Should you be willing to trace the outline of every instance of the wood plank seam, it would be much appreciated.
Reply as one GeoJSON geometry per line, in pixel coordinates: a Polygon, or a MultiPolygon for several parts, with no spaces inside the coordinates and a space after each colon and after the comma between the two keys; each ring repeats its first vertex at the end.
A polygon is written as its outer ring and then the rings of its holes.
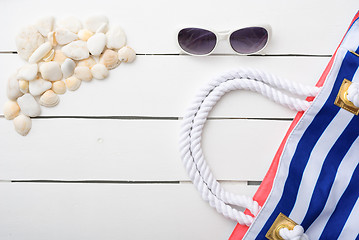
{"type": "MultiPolygon", "coordinates": [[[[69,184],[76,183],[80,183],[87,184],[85,183],[94,184],[147,184],[192,184],[192,182],[188,180],[176,181],[135,181],[113,180],[39,180],[28,180],[25,179],[21,180],[0,180],[0,182],[21,183],[71,183],[69,184]]],[[[218,180],[218,182],[223,183],[244,183],[248,186],[258,186],[260,185],[262,181],[248,181],[226,180],[218,180]]]]}
{"type": "MultiPolygon", "coordinates": [[[[322,57],[327,58],[333,56],[330,54],[308,54],[292,53],[284,54],[286,53],[282,54],[253,54],[245,56],[247,57],[322,57]]],[[[187,56],[186,54],[176,53],[136,53],[136,56],[187,56]]],[[[228,54],[223,53],[213,54],[210,56],[239,56],[236,54],[232,54],[228,53],[228,54]]],[[[0,54],[18,54],[17,51],[10,50],[8,51],[0,51],[0,54]]]]}
{"type": "MultiPolygon", "coordinates": [[[[65,116],[42,116],[32,117],[32,119],[109,119],[128,120],[177,120],[182,121],[184,117],[169,117],[147,116],[67,116],[63,115],[65,116]]],[[[293,121],[293,118],[270,118],[242,117],[208,117],[207,120],[251,120],[272,121],[293,121]]],[[[4,118],[4,115],[0,115],[0,118],[4,118]]]]}

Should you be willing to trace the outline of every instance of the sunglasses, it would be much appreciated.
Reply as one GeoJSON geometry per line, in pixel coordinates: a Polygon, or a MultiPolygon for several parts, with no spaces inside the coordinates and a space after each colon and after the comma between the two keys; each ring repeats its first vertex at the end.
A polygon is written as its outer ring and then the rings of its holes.
{"type": "Polygon", "coordinates": [[[205,56],[211,54],[214,50],[219,40],[227,39],[229,42],[232,48],[237,54],[244,55],[252,54],[257,53],[265,48],[269,40],[270,30],[270,26],[254,26],[252,27],[247,27],[232,31],[222,32],[217,33],[212,31],[200,28],[184,28],[179,31],[177,39],[180,47],[184,52],[190,55],[201,56],[205,56]]]}

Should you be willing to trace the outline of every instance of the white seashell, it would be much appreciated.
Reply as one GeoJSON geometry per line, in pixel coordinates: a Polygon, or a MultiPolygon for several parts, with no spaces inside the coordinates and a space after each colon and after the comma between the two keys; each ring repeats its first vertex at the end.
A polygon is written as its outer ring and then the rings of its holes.
{"type": "Polygon", "coordinates": [[[23,28],[20,32],[16,37],[16,41],[17,51],[18,53],[23,59],[28,60],[32,53],[43,43],[44,43],[44,39],[43,37],[37,30],[34,26],[30,26],[23,28]]]}
{"type": "Polygon", "coordinates": [[[38,66],[35,62],[34,64],[26,64],[22,67],[20,69],[17,75],[17,78],[19,79],[28,80],[26,81],[31,81],[35,79],[37,75],[38,71],[38,66]]]}
{"type": "Polygon", "coordinates": [[[98,30],[97,28],[96,33],[106,33],[108,30],[108,24],[107,23],[103,23],[99,28],[98,26],[98,30]]]}
{"type": "Polygon", "coordinates": [[[48,33],[52,31],[54,23],[54,17],[49,16],[47,17],[46,17],[39,19],[35,25],[35,26],[37,29],[42,35],[42,36],[47,37],[48,33]]]}
{"type": "Polygon", "coordinates": [[[91,69],[96,63],[96,61],[94,60],[92,56],[88,58],[80,61],[78,62],[77,66],[85,66],[91,69]]]}
{"type": "Polygon", "coordinates": [[[126,62],[130,63],[134,61],[136,57],[136,55],[135,51],[131,48],[127,46],[126,46],[122,48],[118,51],[118,56],[120,61],[122,62],[126,62]]]}
{"type": "Polygon", "coordinates": [[[59,103],[60,99],[58,95],[51,90],[47,90],[47,91],[43,93],[39,100],[40,105],[47,107],[53,107],[57,105],[59,103]]]}
{"type": "Polygon", "coordinates": [[[53,32],[49,32],[47,37],[48,39],[48,40],[52,46],[56,46],[57,44],[57,43],[55,35],[57,33],[53,32]]]}
{"type": "Polygon", "coordinates": [[[27,135],[30,130],[32,125],[31,120],[29,117],[22,114],[20,114],[20,115],[15,118],[14,118],[13,122],[15,129],[19,134],[23,136],[27,135]]]}
{"type": "Polygon", "coordinates": [[[19,84],[18,80],[16,76],[18,74],[13,74],[8,78],[7,89],[7,97],[11,100],[15,100],[19,97],[23,95],[24,94],[20,91],[19,84]]]}
{"type": "Polygon", "coordinates": [[[78,39],[78,35],[64,28],[58,28],[57,30],[56,28],[55,34],[56,42],[60,45],[64,45],[69,43],[73,41],[78,39]]]}
{"type": "Polygon", "coordinates": [[[25,94],[17,99],[17,102],[20,108],[22,113],[30,117],[35,117],[39,115],[40,115],[41,111],[40,106],[32,95],[28,93],[25,94]]]}
{"type": "Polygon", "coordinates": [[[76,64],[72,59],[68,58],[62,63],[61,68],[63,75],[64,78],[66,78],[70,77],[73,73],[76,66],[76,64]]]}
{"type": "Polygon", "coordinates": [[[55,92],[53,93],[60,94],[64,94],[66,91],[66,86],[64,82],[62,81],[56,81],[52,83],[52,87],[51,89],[55,92]]]}
{"type": "Polygon", "coordinates": [[[51,51],[52,47],[50,43],[51,42],[45,42],[36,49],[30,57],[29,59],[29,63],[36,63],[46,56],[50,51],[51,51]]]}
{"type": "Polygon", "coordinates": [[[72,76],[70,77],[65,80],[66,86],[68,90],[73,91],[77,90],[80,86],[81,84],[81,80],[75,77],[76,76],[72,76]]]}
{"type": "Polygon", "coordinates": [[[81,28],[82,28],[82,24],[81,21],[77,18],[73,16],[69,16],[69,17],[64,18],[60,20],[59,20],[58,24],[59,26],[64,28],[74,33],[78,33],[81,28]]]}
{"type": "Polygon", "coordinates": [[[78,34],[80,40],[87,41],[90,37],[94,35],[94,33],[86,29],[83,29],[79,31],[78,34]]]}
{"type": "Polygon", "coordinates": [[[53,61],[58,62],[56,63],[62,64],[65,60],[67,58],[65,54],[60,50],[58,50],[60,49],[56,50],[54,56],[53,61]]]}
{"type": "Polygon", "coordinates": [[[52,61],[50,62],[44,62],[40,67],[40,72],[43,79],[53,81],[57,81],[62,79],[62,73],[61,68],[59,63],[52,61]]]}
{"type": "Polygon", "coordinates": [[[96,32],[98,28],[102,26],[104,24],[108,25],[108,18],[106,16],[102,15],[96,15],[98,16],[93,16],[88,18],[85,22],[85,28],[93,32],[96,32]]]}
{"type": "Polygon", "coordinates": [[[7,120],[11,120],[15,118],[19,114],[20,110],[20,108],[17,102],[9,100],[4,104],[3,109],[4,116],[7,120]]]}
{"type": "Polygon", "coordinates": [[[43,79],[39,78],[39,79],[34,80],[29,83],[29,92],[34,96],[38,96],[42,94],[44,92],[52,87],[52,83],[43,79]]]}
{"type": "Polygon", "coordinates": [[[92,55],[96,56],[100,55],[103,51],[105,46],[106,46],[106,37],[104,33],[96,33],[96,34],[89,38],[87,42],[87,47],[89,51],[92,55]]]}
{"type": "MultiPolygon", "coordinates": [[[[80,60],[85,59],[89,57],[89,51],[87,47],[87,43],[86,42],[81,40],[78,40],[73,42],[63,47],[62,48],[62,52],[68,57],[74,60],[80,60]]],[[[56,55],[55,56],[56,58],[56,55]]]]}
{"type": "Polygon", "coordinates": [[[84,81],[88,82],[92,80],[92,74],[90,68],[89,68],[85,66],[77,66],[74,71],[74,76],[79,79],[83,81],[84,81]]]}
{"type": "Polygon", "coordinates": [[[101,55],[100,62],[106,66],[106,68],[110,70],[115,68],[121,63],[118,58],[118,53],[112,50],[108,49],[101,55]]]}
{"type": "Polygon", "coordinates": [[[107,48],[118,49],[122,48],[126,43],[126,36],[124,32],[120,26],[116,26],[111,28],[110,29],[106,34],[107,40],[107,48]]]}
{"type": "Polygon", "coordinates": [[[106,65],[104,65],[100,63],[101,64],[98,64],[94,65],[91,69],[92,76],[96,79],[100,79],[99,80],[106,78],[109,74],[109,72],[108,69],[104,66],[106,65]]]}
{"type": "Polygon", "coordinates": [[[48,62],[53,60],[54,59],[55,51],[56,50],[52,49],[51,50],[43,59],[43,61],[48,62]]]}
{"type": "Polygon", "coordinates": [[[28,93],[29,89],[29,81],[23,80],[18,80],[19,88],[22,93],[28,93]]]}

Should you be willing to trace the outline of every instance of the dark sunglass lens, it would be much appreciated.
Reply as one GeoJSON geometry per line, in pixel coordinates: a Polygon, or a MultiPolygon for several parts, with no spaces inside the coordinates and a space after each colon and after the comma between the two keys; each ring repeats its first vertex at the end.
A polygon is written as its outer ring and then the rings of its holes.
{"type": "Polygon", "coordinates": [[[231,34],[230,39],[230,43],[233,49],[237,52],[243,54],[249,54],[257,52],[265,47],[266,44],[268,40],[268,33],[266,29],[261,27],[247,27],[249,28],[244,28],[236,31],[231,34]]]}
{"type": "Polygon", "coordinates": [[[197,55],[204,55],[210,53],[214,48],[216,44],[216,35],[213,33],[207,30],[198,28],[185,28],[180,31],[178,35],[178,42],[182,49],[189,53],[197,55]]]}

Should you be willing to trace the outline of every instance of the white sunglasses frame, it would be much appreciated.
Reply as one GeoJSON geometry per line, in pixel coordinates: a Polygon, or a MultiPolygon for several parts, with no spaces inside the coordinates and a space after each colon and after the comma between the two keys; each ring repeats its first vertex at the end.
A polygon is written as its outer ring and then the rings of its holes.
{"type": "Polygon", "coordinates": [[[260,25],[256,25],[244,26],[237,29],[224,31],[216,31],[211,29],[200,27],[193,26],[180,28],[177,32],[176,36],[177,38],[177,44],[180,49],[181,49],[182,53],[193,56],[207,56],[213,53],[215,50],[217,46],[219,41],[226,40],[230,46],[233,51],[238,55],[240,55],[245,56],[259,53],[266,48],[271,38],[272,33],[272,29],[270,25],[266,24],[258,24],[260,25]],[[195,54],[188,52],[183,49],[179,43],[178,39],[178,35],[181,30],[186,28],[197,28],[206,30],[211,32],[215,34],[216,38],[216,43],[212,51],[206,54],[195,54]],[[248,27],[260,27],[266,29],[266,30],[268,34],[268,38],[266,44],[259,50],[255,52],[248,54],[239,53],[233,49],[233,48],[230,42],[230,37],[232,33],[238,30],[246,28],[250,28],[248,27]]]}

